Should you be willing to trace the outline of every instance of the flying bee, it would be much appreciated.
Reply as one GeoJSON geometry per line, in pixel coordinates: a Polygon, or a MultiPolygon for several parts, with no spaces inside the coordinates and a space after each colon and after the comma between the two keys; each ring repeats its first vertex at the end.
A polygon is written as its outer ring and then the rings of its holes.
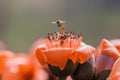
{"type": "Polygon", "coordinates": [[[58,20],[51,23],[56,24],[57,24],[58,27],[61,27],[65,22],[66,21],[58,20]]]}

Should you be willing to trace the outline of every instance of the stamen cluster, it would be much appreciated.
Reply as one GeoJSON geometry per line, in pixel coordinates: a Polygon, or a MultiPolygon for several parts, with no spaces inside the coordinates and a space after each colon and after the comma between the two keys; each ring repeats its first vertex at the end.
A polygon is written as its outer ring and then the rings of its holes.
{"type": "Polygon", "coordinates": [[[72,32],[66,32],[63,34],[58,33],[60,32],[54,32],[54,34],[52,34],[48,33],[48,37],[47,38],[49,43],[51,44],[55,43],[53,44],[56,44],[55,48],[57,46],[61,47],[59,46],[64,47],[74,47],[74,48],[78,47],[79,43],[80,44],[82,39],[82,35],[80,34],[75,34],[72,32]],[[76,46],[76,45],[77,45],[77,46],[76,46]]]}

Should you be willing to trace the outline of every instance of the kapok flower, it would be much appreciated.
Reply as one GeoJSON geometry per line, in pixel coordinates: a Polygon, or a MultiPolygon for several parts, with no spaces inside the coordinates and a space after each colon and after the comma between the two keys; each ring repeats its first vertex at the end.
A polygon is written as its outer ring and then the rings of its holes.
{"type": "Polygon", "coordinates": [[[33,65],[34,69],[34,79],[32,80],[57,80],[54,78],[56,77],[52,75],[48,68],[48,66],[44,66],[44,67],[40,65],[37,59],[36,58],[35,51],[39,44],[43,43],[45,41],[42,39],[38,39],[32,46],[29,51],[29,54],[31,59],[31,63],[33,63],[34,67],[33,65]]]}
{"type": "Polygon", "coordinates": [[[48,34],[48,37],[43,44],[40,44],[36,51],[36,55],[38,60],[39,60],[40,64],[43,65],[49,64],[53,66],[59,67],[62,71],[64,69],[68,60],[70,60],[75,64],[76,62],[80,62],[81,64],[83,63],[90,58],[90,57],[93,53],[95,49],[92,47],[83,43],[82,42],[82,38],[81,34],[77,34],[76,36],[73,32],[65,32],[64,29],[64,24],[63,26],[64,21],[59,20],[55,22],[53,23],[55,23],[62,28],[62,33],[60,34],[59,32],[55,32],[54,35],[54,37],[52,34],[48,34]]]}
{"type": "Polygon", "coordinates": [[[16,54],[14,57],[13,57],[6,60],[4,68],[5,68],[5,69],[1,77],[1,80],[50,80],[48,79],[52,80],[49,78],[49,74],[48,74],[47,70],[44,69],[38,65],[38,64],[35,59],[36,59],[36,57],[32,55],[28,55],[24,53],[25,54],[21,53],[16,54]]]}
{"type": "Polygon", "coordinates": [[[114,39],[109,41],[118,49],[118,50],[120,54],[120,39],[114,39]]]}
{"type": "Polygon", "coordinates": [[[109,80],[120,80],[120,58],[116,60],[114,64],[110,74],[108,78],[106,79],[109,80]]]}
{"type": "Polygon", "coordinates": [[[95,66],[97,74],[98,74],[103,71],[105,70],[109,70],[109,72],[112,68],[114,63],[120,56],[120,55],[118,51],[114,45],[107,40],[105,39],[103,39],[95,54],[96,59],[95,64],[95,66]]]}
{"type": "Polygon", "coordinates": [[[109,69],[111,70],[112,67],[116,59],[117,60],[120,56],[120,55],[118,51],[114,46],[114,45],[107,40],[105,39],[103,39],[95,54],[96,54],[96,65],[95,63],[96,67],[96,71],[99,72],[102,70],[109,69]]]}
{"type": "Polygon", "coordinates": [[[8,59],[5,63],[5,70],[2,76],[2,80],[32,80],[33,78],[33,64],[31,64],[31,62],[28,56],[24,54],[18,54],[12,58],[8,59]]]}
{"type": "Polygon", "coordinates": [[[15,56],[13,52],[6,50],[0,50],[0,75],[4,72],[5,64],[6,60],[15,56]]]}

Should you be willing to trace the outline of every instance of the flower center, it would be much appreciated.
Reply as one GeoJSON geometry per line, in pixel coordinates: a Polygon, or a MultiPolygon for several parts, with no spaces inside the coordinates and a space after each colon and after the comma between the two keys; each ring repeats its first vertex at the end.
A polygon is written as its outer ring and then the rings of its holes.
{"type": "Polygon", "coordinates": [[[54,47],[62,47],[75,48],[79,47],[82,40],[82,35],[80,34],[75,34],[72,32],[65,32],[64,29],[64,23],[63,25],[62,21],[58,21],[60,20],[56,21],[56,24],[60,27],[61,26],[62,33],[56,32],[55,32],[52,34],[48,33],[47,41],[48,43],[48,47],[51,47],[49,48],[54,47]]]}

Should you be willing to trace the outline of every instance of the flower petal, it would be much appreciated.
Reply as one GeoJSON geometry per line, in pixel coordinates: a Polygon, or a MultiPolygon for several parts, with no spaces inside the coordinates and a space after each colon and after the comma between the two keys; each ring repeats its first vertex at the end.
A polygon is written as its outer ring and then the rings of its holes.
{"type": "Polygon", "coordinates": [[[96,49],[91,46],[87,45],[82,45],[81,47],[77,48],[77,49],[74,53],[74,54],[78,54],[78,60],[80,63],[84,63],[87,59],[88,60],[95,50],[96,49]]]}
{"type": "Polygon", "coordinates": [[[47,62],[46,56],[45,56],[43,51],[45,50],[41,48],[38,48],[36,51],[36,56],[38,60],[42,66],[45,66],[47,62]]]}
{"type": "Polygon", "coordinates": [[[120,54],[120,39],[114,39],[109,41],[118,49],[118,50],[120,54]]]}
{"type": "Polygon", "coordinates": [[[96,71],[98,73],[104,70],[111,70],[115,61],[115,59],[109,56],[101,54],[102,55],[98,55],[100,56],[96,59],[95,65],[96,71]]]}
{"type": "Polygon", "coordinates": [[[114,46],[114,45],[105,39],[103,39],[103,46],[102,44],[103,51],[102,49],[103,54],[110,56],[116,59],[120,57],[120,55],[118,51],[114,46]]]}
{"type": "Polygon", "coordinates": [[[120,80],[120,58],[115,61],[117,62],[115,62],[111,72],[108,78],[106,79],[109,80],[120,80]]]}
{"type": "Polygon", "coordinates": [[[6,50],[0,50],[0,73],[1,75],[4,71],[5,65],[6,60],[15,56],[13,52],[6,50]]]}
{"type": "Polygon", "coordinates": [[[63,70],[69,57],[72,53],[73,49],[71,48],[53,48],[45,50],[45,53],[47,60],[48,63],[54,66],[59,66],[61,70],[62,69],[63,70]]]}
{"type": "Polygon", "coordinates": [[[71,61],[75,64],[78,60],[78,53],[73,52],[69,58],[71,60],[73,60],[71,61]]]}
{"type": "Polygon", "coordinates": [[[103,70],[111,70],[116,59],[120,57],[120,55],[118,51],[114,46],[114,45],[107,40],[105,39],[103,39],[95,54],[97,54],[96,59],[96,60],[95,64],[97,73],[98,73],[103,70]]]}

